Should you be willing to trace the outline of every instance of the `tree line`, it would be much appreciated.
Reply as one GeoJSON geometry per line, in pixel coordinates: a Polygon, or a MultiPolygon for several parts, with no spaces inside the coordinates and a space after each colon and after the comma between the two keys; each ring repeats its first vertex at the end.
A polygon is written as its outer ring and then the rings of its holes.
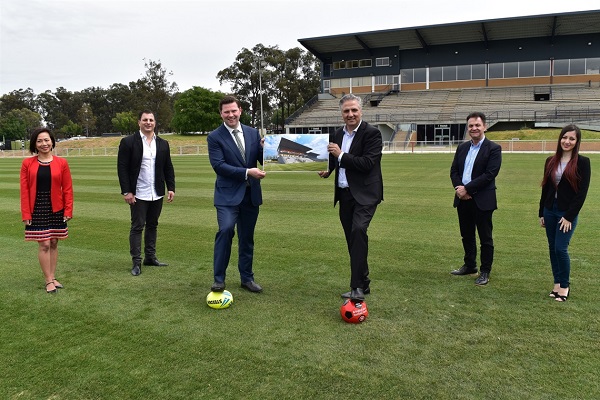
{"type": "MultiPolygon", "coordinates": [[[[149,109],[155,112],[158,132],[174,132],[181,133],[210,131],[221,123],[218,108],[219,101],[225,94],[196,86],[180,93],[177,83],[170,81],[173,73],[167,70],[160,61],[144,60],[145,74],[139,79],[128,84],[114,83],[107,88],[91,87],[78,92],[72,92],[63,87],[37,94],[30,88],[15,90],[0,97],[0,139],[12,140],[27,139],[31,131],[37,127],[44,125],[53,130],[59,139],[75,136],[99,136],[106,133],[129,134],[138,131],[137,116],[140,110],[149,109]]],[[[269,129],[282,129],[286,118],[319,92],[320,72],[318,61],[313,55],[297,47],[284,51],[275,46],[266,47],[259,43],[251,49],[244,48],[239,51],[232,65],[218,72],[216,76],[220,83],[229,83],[233,94],[242,101],[244,111],[243,122],[258,127],[262,124],[269,129]],[[263,113],[261,116],[261,87],[263,113]]]]}

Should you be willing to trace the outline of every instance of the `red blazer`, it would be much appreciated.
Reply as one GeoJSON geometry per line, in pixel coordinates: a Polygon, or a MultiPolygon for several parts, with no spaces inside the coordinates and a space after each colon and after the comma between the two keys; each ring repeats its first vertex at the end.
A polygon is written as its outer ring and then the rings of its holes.
{"type": "MultiPolygon", "coordinates": [[[[53,156],[53,160],[50,164],[51,178],[51,199],[52,211],[57,212],[64,208],[64,216],[72,219],[73,213],[73,195],[72,180],[68,163],[65,159],[57,156],[53,156]]],[[[20,175],[20,190],[22,221],[31,220],[36,197],[37,177],[39,166],[37,155],[23,160],[20,175]]]]}

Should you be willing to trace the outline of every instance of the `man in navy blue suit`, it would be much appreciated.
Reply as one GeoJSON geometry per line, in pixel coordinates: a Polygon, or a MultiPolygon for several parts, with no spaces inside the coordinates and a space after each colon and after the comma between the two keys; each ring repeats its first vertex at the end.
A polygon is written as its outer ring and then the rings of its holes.
{"type": "Polygon", "coordinates": [[[475,281],[476,285],[484,286],[488,283],[492,267],[494,252],[492,214],[497,207],[495,179],[499,172],[501,165],[501,146],[485,138],[485,132],[487,128],[485,114],[478,112],[473,112],[467,118],[467,129],[472,141],[462,143],[457,147],[450,171],[450,177],[455,191],[454,206],[457,210],[464,252],[464,266],[450,273],[454,275],[474,275],[478,273],[476,261],[477,252],[475,231],[477,231],[480,241],[480,252],[481,272],[475,281]]]}
{"type": "Polygon", "coordinates": [[[211,291],[223,291],[225,287],[226,270],[231,256],[232,241],[237,225],[238,243],[238,265],[241,281],[241,287],[255,293],[262,292],[262,287],[255,282],[253,271],[254,233],[259,213],[259,207],[262,203],[260,180],[265,177],[265,172],[257,167],[258,162],[263,163],[263,147],[264,141],[257,129],[241,124],[239,120],[242,112],[241,104],[234,96],[225,96],[220,102],[220,115],[225,123],[209,134],[207,140],[210,164],[216,173],[214,203],[217,213],[218,231],[215,238],[214,251],[214,281],[211,291]]]}

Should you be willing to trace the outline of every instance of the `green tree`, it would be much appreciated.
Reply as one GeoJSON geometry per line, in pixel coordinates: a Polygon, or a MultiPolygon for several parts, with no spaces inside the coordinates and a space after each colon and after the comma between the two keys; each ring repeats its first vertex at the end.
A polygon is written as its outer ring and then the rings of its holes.
{"type": "Polygon", "coordinates": [[[95,117],[91,107],[88,103],[84,103],[77,113],[78,121],[83,128],[86,136],[89,136],[90,131],[95,131],[96,122],[97,118],[95,117]]]}
{"type": "Polygon", "coordinates": [[[226,82],[230,83],[233,91],[243,104],[245,109],[250,113],[252,124],[256,126],[260,121],[260,102],[262,86],[264,120],[269,121],[268,115],[279,115],[280,127],[284,126],[284,119],[318,93],[320,81],[320,73],[318,61],[312,54],[306,52],[298,47],[283,51],[276,46],[266,47],[262,44],[258,44],[251,49],[244,48],[237,54],[236,59],[231,66],[218,72],[217,77],[220,83],[226,82]],[[274,109],[279,109],[281,113],[273,113],[274,109]]]}
{"type": "Polygon", "coordinates": [[[64,136],[65,137],[69,137],[78,136],[83,134],[83,127],[80,125],[70,120],[60,129],[60,131],[64,136]]]}
{"type": "Polygon", "coordinates": [[[215,129],[222,121],[219,111],[219,103],[225,94],[218,92],[214,92],[204,88],[196,86],[180,94],[174,104],[174,115],[171,124],[174,130],[181,133],[188,132],[206,132],[215,129]]]}
{"type": "Polygon", "coordinates": [[[30,111],[37,112],[38,110],[36,102],[36,98],[35,94],[31,88],[24,89],[26,90],[21,89],[13,91],[0,97],[0,115],[4,115],[10,111],[13,110],[29,109],[30,111]]]}
{"type": "Polygon", "coordinates": [[[112,124],[115,130],[120,133],[125,134],[135,133],[139,128],[137,121],[137,116],[133,112],[130,111],[126,112],[117,113],[116,115],[112,120],[112,124]]]}
{"type": "Polygon", "coordinates": [[[5,139],[15,140],[20,139],[27,140],[33,130],[41,125],[42,118],[38,113],[26,108],[12,110],[1,116],[0,119],[0,135],[4,136],[5,139]]]}
{"type": "Polygon", "coordinates": [[[169,129],[171,120],[173,116],[173,107],[174,97],[178,90],[176,82],[169,82],[169,78],[174,74],[170,71],[167,71],[162,65],[160,61],[145,60],[144,58],[146,71],[144,77],[135,82],[130,82],[130,88],[137,104],[137,113],[143,109],[149,109],[154,112],[157,123],[157,129],[165,131],[169,129]]]}

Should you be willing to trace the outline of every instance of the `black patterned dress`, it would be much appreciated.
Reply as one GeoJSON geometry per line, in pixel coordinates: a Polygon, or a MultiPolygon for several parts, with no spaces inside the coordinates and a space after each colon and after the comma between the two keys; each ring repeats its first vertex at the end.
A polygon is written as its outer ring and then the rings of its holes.
{"type": "Polygon", "coordinates": [[[51,180],[50,165],[40,162],[40,166],[38,170],[37,177],[36,198],[33,212],[31,225],[25,225],[25,241],[44,241],[52,239],[66,239],[68,236],[68,230],[66,222],[64,220],[64,209],[57,212],[52,212],[50,192],[51,188],[51,180]]]}

